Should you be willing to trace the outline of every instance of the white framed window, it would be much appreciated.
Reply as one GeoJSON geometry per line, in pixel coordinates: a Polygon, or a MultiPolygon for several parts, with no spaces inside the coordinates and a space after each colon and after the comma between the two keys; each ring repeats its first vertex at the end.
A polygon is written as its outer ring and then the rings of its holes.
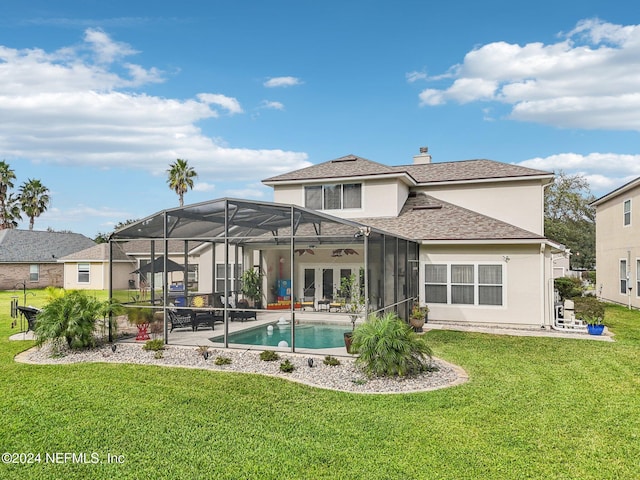
{"type": "Polygon", "coordinates": [[[620,288],[620,294],[627,295],[627,260],[622,258],[619,262],[619,266],[620,288]]]}
{"type": "Polygon", "coordinates": [[[502,267],[501,265],[478,265],[478,303],[481,305],[502,305],[503,294],[502,267]]]}
{"type": "Polygon", "coordinates": [[[475,303],[474,286],[475,269],[473,265],[468,265],[451,265],[451,304],[468,304],[472,305],[475,303]]]}
{"type": "MultiPolygon", "coordinates": [[[[233,265],[229,264],[227,267],[228,282],[227,283],[227,290],[229,293],[241,290],[241,281],[240,281],[242,269],[241,264],[235,264],[234,272],[232,269],[233,265]]],[[[221,263],[216,264],[216,280],[215,278],[216,291],[221,293],[225,291],[225,264],[221,263]]]]}
{"type": "Polygon", "coordinates": [[[631,199],[629,199],[624,201],[623,206],[623,226],[627,226],[631,225],[631,199]]]}
{"type": "Polygon", "coordinates": [[[90,265],[87,263],[79,263],[77,267],[78,276],[77,279],[78,283],[89,283],[90,281],[90,265]]]}
{"type": "Polygon", "coordinates": [[[305,198],[305,207],[310,209],[323,210],[358,209],[362,207],[362,184],[358,183],[346,183],[344,184],[329,184],[313,186],[306,186],[304,190],[305,198]]]}
{"type": "Polygon", "coordinates": [[[425,299],[426,303],[435,303],[444,304],[448,303],[448,274],[447,276],[448,268],[447,264],[425,264],[425,299]]]}
{"type": "Polygon", "coordinates": [[[32,282],[38,282],[39,280],[39,265],[37,264],[32,264],[30,265],[29,274],[29,281],[32,282]]]}
{"type": "Polygon", "coordinates": [[[424,297],[427,304],[474,305],[479,306],[504,306],[504,283],[503,264],[464,263],[466,264],[425,264],[424,275],[424,297]]]}

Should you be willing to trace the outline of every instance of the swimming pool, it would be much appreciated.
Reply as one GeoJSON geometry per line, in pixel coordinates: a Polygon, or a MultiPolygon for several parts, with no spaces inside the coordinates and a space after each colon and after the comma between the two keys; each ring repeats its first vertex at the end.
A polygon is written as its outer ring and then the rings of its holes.
{"type": "MultiPolygon", "coordinates": [[[[296,348],[304,348],[315,349],[344,347],[344,339],[343,334],[351,330],[351,326],[343,325],[311,324],[304,324],[295,326],[295,334],[296,348]]],[[[291,325],[284,325],[270,324],[247,330],[229,334],[229,343],[240,344],[270,346],[277,346],[282,341],[286,341],[289,346],[291,339],[291,325]],[[270,325],[272,329],[268,329],[270,325]]],[[[209,339],[213,342],[223,342],[223,336],[219,336],[209,339]]]]}

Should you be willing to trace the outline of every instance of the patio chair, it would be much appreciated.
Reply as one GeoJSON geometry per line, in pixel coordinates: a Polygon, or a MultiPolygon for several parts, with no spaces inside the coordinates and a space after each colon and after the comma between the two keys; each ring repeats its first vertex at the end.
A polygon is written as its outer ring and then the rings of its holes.
{"type": "Polygon", "coordinates": [[[27,321],[28,325],[27,331],[32,330],[30,331],[35,331],[35,329],[37,318],[37,314],[41,311],[38,309],[33,307],[21,306],[17,306],[17,309],[23,314],[27,321]]]}
{"type": "Polygon", "coordinates": [[[249,308],[248,300],[242,299],[238,301],[237,307],[243,310],[233,310],[231,313],[232,320],[240,320],[243,322],[251,319],[256,320],[257,318],[256,311],[249,308]]]}
{"type": "Polygon", "coordinates": [[[302,310],[306,310],[307,307],[311,307],[315,312],[315,288],[309,288],[304,291],[303,301],[302,299],[301,306],[302,310]]]}
{"type": "MultiPolygon", "coordinates": [[[[194,330],[196,332],[199,326],[205,326],[210,327],[213,331],[215,322],[224,322],[224,313],[219,309],[224,307],[218,307],[216,303],[217,294],[214,294],[214,302],[213,309],[205,311],[194,310],[192,319],[194,330]]],[[[205,307],[209,307],[209,295],[195,296],[192,301],[192,305],[200,308],[205,307]]]]}
{"type": "Polygon", "coordinates": [[[179,311],[172,309],[167,310],[171,325],[170,332],[172,332],[174,328],[185,328],[189,327],[193,329],[192,314],[190,311],[181,310],[179,311]]]}

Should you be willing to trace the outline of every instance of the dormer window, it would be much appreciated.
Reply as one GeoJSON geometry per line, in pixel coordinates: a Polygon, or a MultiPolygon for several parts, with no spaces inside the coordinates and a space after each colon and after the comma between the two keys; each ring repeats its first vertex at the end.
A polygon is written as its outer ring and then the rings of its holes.
{"type": "Polygon", "coordinates": [[[314,186],[305,186],[305,207],[317,210],[328,210],[357,209],[362,207],[362,185],[359,183],[351,183],[347,184],[329,184],[314,186]]]}

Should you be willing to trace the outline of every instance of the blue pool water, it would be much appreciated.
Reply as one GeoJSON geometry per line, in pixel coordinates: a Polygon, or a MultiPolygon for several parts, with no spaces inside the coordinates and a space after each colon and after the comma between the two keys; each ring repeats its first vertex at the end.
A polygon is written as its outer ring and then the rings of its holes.
{"type": "MultiPolygon", "coordinates": [[[[344,347],[343,333],[351,330],[350,326],[344,326],[316,324],[314,325],[297,325],[295,331],[296,348],[305,348],[314,349],[344,347]]],[[[273,324],[273,329],[270,335],[266,325],[248,330],[229,334],[229,343],[240,344],[268,346],[278,346],[279,342],[285,340],[289,346],[291,342],[291,329],[290,324],[284,327],[273,324]]],[[[209,339],[213,342],[223,342],[223,336],[219,336],[209,339]]]]}

